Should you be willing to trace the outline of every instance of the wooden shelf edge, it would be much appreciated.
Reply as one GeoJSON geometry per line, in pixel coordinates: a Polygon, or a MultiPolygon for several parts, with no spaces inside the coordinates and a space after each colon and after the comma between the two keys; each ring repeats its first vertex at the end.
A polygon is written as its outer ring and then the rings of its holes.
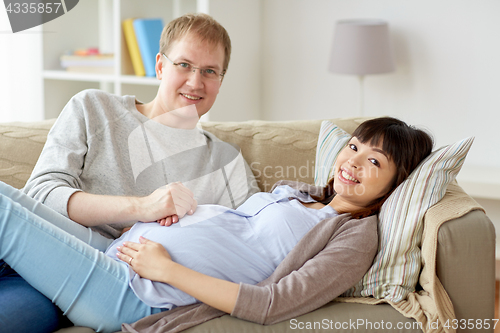
{"type": "Polygon", "coordinates": [[[99,82],[116,82],[122,84],[130,84],[145,85],[158,86],[160,83],[160,81],[153,77],[140,77],[132,75],[118,75],[106,74],[86,73],[68,72],[61,70],[44,70],[43,73],[43,79],[61,80],[74,81],[99,82]]]}

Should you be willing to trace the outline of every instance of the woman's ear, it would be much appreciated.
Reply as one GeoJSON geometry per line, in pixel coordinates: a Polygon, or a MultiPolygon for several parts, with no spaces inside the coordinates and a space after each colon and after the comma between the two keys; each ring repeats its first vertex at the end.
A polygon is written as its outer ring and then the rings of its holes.
{"type": "Polygon", "coordinates": [[[161,54],[159,52],[156,56],[156,63],[155,67],[156,75],[157,79],[160,80],[162,79],[163,61],[163,58],[161,54]]]}

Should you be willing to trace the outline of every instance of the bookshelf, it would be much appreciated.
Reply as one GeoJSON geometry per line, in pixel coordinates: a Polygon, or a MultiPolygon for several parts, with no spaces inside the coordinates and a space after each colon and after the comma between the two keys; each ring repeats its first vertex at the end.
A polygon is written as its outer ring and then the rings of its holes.
{"type": "Polygon", "coordinates": [[[42,35],[41,52],[43,59],[42,77],[44,118],[51,118],[56,117],[70,98],[79,91],[90,88],[96,88],[120,95],[133,94],[139,99],[145,102],[152,100],[156,94],[159,84],[156,78],[135,76],[126,44],[122,33],[122,20],[133,17],[141,17],[162,18],[165,24],[174,18],[189,12],[203,12],[208,13],[210,0],[87,0],[79,2],[76,8],[55,20],[45,23],[42,27],[43,31],[42,35]],[[115,59],[113,74],[101,74],[66,72],[60,65],[60,56],[67,51],[98,46],[101,53],[114,53],[115,59]]]}

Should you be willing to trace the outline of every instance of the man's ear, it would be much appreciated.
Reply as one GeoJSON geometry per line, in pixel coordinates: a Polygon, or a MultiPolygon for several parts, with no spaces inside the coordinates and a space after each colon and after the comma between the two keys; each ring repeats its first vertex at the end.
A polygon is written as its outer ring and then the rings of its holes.
{"type": "Polygon", "coordinates": [[[160,80],[162,79],[163,61],[163,58],[161,54],[159,52],[156,56],[156,60],[155,69],[157,79],[160,80]]]}

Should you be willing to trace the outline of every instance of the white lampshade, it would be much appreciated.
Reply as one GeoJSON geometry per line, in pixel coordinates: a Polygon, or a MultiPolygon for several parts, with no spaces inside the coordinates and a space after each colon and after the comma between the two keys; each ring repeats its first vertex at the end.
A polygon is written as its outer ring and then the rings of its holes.
{"type": "Polygon", "coordinates": [[[337,22],[330,59],[329,70],[334,73],[357,75],[361,76],[373,74],[387,73],[395,70],[395,67],[387,22],[379,20],[368,20],[345,20],[337,22]]]}

